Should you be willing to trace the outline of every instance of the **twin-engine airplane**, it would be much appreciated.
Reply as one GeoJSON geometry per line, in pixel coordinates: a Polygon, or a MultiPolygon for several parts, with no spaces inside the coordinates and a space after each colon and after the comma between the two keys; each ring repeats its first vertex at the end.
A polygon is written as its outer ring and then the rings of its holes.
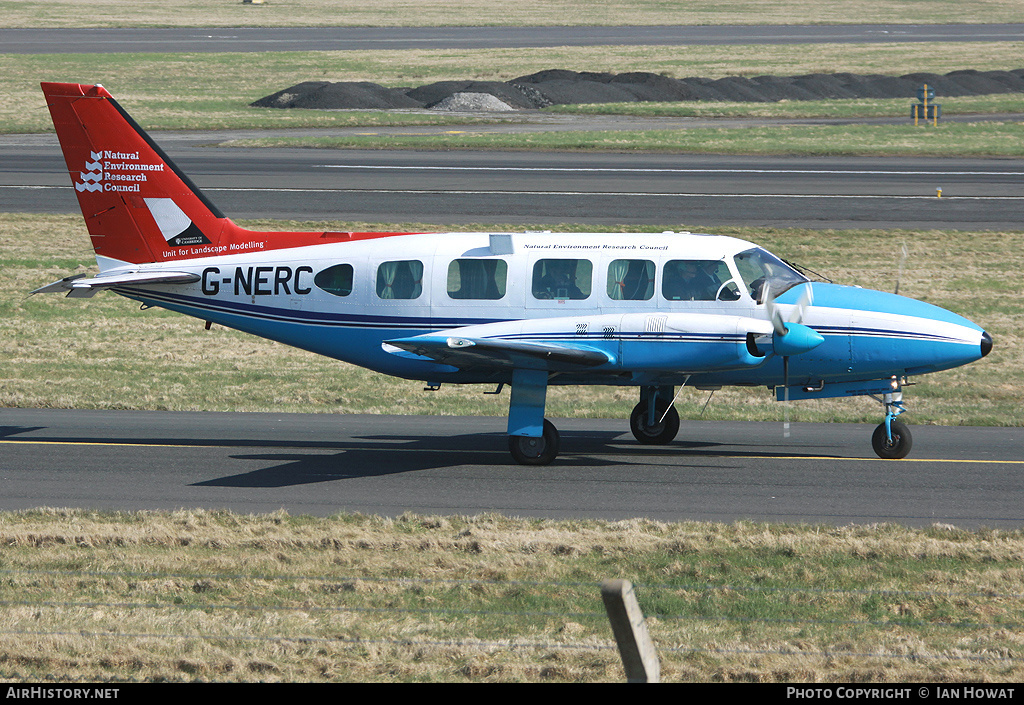
{"type": "Polygon", "coordinates": [[[667,444],[676,436],[680,420],[674,404],[677,387],[768,386],[780,400],[873,395],[886,412],[871,441],[882,458],[904,458],[911,449],[911,433],[896,417],[903,413],[902,388],[908,377],[964,365],[985,356],[993,347],[990,336],[975,324],[944,309],[893,294],[811,281],[791,266],[755,244],[728,237],[682,233],[651,234],[258,232],[243,229],[224,216],[186,177],[101,85],[41,84],[96,253],[99,275],[68,277],[36,290],[86,298],[105,288],[149,306],[161,307],[436,388],[445,383],[511,385],[508,430],[510,451],[519,464],[548,464],[557,456],[560,435],[544,415],[548,385],[614,385],[639,387],[639,400],[630,417],[631,431],[641,444],[667,444]]]}

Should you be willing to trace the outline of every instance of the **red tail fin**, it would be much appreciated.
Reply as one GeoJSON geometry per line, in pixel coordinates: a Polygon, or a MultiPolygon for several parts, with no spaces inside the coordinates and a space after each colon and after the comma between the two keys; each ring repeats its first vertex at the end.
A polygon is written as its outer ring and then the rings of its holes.
{"type": "Polygon", "coordinates": [[[319,244],[330,241],[372,238],[401,233],[323,233],[257,232],[240,228],[221,213],[177,167],[103,87],[64,83],[41,84],[101,269],[112,264],[104,259],[137,264],[319,244]]]}
{"type": "Polygon", "coordinates": [[[179,258],[184,250],[199,251],[205,246],[215,255],[217,246],[234,226],[176,167],[103,87],[74,84],[43,83],[42,87],[91,238],[97,255],[131,263],[156,262],[179,258]]]}

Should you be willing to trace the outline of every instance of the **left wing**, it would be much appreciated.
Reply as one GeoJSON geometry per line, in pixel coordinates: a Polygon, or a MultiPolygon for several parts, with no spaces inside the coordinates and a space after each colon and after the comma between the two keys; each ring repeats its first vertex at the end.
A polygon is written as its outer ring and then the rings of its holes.
{"type": "Polygon", "coordinates": [[[389,346],[459,368],[473,367],[504,368],[561,369],[588,368],[614,362],[614,357],[605,351],[585,346],[562,343],[545,343],[514,341],[497,338],[473,338],[454,335],[430,334],[421,336],[387,341],[383,346],[387,351],[389,346]]]}

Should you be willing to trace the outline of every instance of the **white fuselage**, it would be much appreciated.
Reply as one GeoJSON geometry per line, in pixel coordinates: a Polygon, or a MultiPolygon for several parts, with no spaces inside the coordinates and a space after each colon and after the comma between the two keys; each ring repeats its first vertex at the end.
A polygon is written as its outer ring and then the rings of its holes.
{"type": "MultiPolygon", "coordinates": [[[[691,375],[707,384],[779,384],[782,369],[770,354],[772,326],[764,304],[765,284],[786,316],[795,309],[797,292],[808,280],[751,243],[730,237],[683,233],[629,234],[481,233],[413,234],[347,241],[342,234],[321,245],[146,265],[108,266],[99,276],[166,270],[198,275],[196,283],[116,288],[128,296],[393,375],[432,381],[490,381],[503,378],[500,371],[458,370],[385,344],[389,340],[458,331],[458,335],[516,341],[558,343],[605,351],[609,362],[579,375],[567,368],[554,383],[671,384],[691,375]]],[[[827,345],[793,359],[793,375],[809,384],[822,379],[854,379],[951,367],[976,353],[981,329],[951,313],[902,297],[855,288],[814,283],[815,302],[802,322],[826,336],[827,345]]]]}

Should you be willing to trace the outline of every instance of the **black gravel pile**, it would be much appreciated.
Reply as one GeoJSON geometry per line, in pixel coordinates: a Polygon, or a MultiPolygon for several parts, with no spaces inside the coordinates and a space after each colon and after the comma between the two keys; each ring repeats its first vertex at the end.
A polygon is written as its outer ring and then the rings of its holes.
{"type": "Polygon", "coordinates": [[[256,107],[333,109],[369,109],[430,108],[457,93],[483,93],[492,95],[513,108],[530,109],[556,104],[573,104],[650,101],[728,101],[761,102],[847,98],[900,98],[915,99],[918,88],[925,83],[935,90],[936,98],[1005,93],[1024,93],[1024,69],[1008,71],[955,71],[948,74],[914,73],[902,76],[862,75],[843,73],[783,77],[773,76],[673,79],[657,74],[642,72],[619,74],[580,72],[552,69],[506,81],[445,81],[414,88],[389,89],[370,82],[303,82],[251,103],[256,107]]]}
{"type": "Polygon", "coordinates": [[[424,108],[423,103],[407,96],[404,90],[390,89],[371,82],[304,82],[263,98],[250,104],[255,107],[328,109],[375,109],[424,108]]]}

